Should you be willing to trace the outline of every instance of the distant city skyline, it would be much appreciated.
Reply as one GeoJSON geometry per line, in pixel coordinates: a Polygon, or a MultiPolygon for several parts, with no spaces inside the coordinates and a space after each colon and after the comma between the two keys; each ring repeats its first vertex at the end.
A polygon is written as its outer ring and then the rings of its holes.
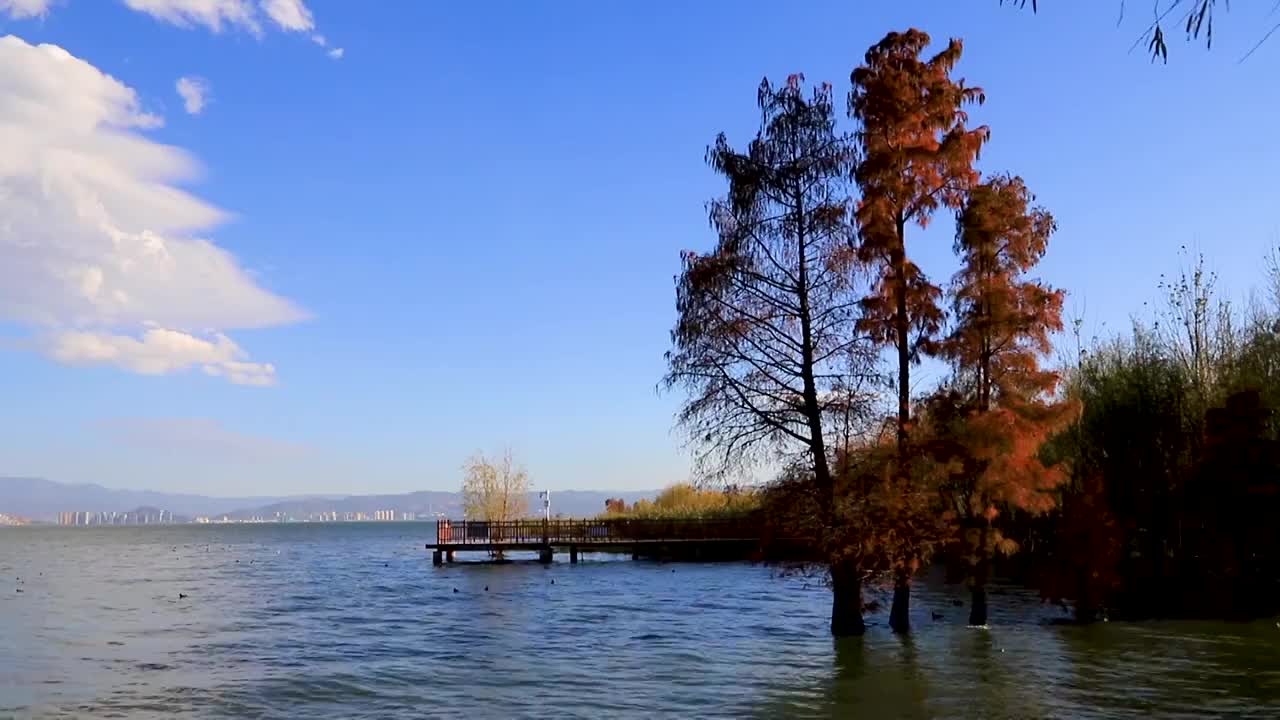
{"type": "MultiPolygon", "coordinates": [[[[1060,225],[1041,270],[1045,280],[1068,291],[1067,316],[1082,318],[1085,337],[1127,332],[1130,316],[1150,317],[1161,275],[1177,271],[1182,246],[1204,253],[1224,295],[1242,302],[1261,281],[1261,257],[1280,242],[1273,195],[1280,148],[1256,138],[1280,106],[1275,38],[1244,61],[1267,6],[1233,6],[1210,51],[1188,43],[1161,66],[1130,47],[1146,25],[1135,13],[1116,28],[1117,3],[1043,3],[1035,15],[990,0],[857,3],[825,0],[783,9],[775,2],[507,4],[503,8],[399,2],[393,11],[355,2],[209,3],[29,0],[0,4],[0,125],[9,133],[0,171],[0,361],[6,412],[0,414],[0,475],[220,496],[393,493],[457,489],[468,454],[511,445],[539,489],[640,490],[689,479],[689,460],[671,420],[680,398],[654,390],[665,368],[680,250],[711,247],[705,204],[726,190],[704,163],[704,150],[722,130],[735,147],[746,146],[756,129],[755,91],[762,76],[832,82],[841,113],[851,71],[867,47],[891,30],[919,26],[940,42],[960,36],[966,49],[956,75],[987,91],[971,120],[994,128],[979,167],[1020,173],[1060,225]]],[[[951,217],[943,213],[913,239],[913,256],[939,285],[954,272],[951,217]]],[[[928,365],[916,378],[925,388],[941,371],[928,365]]]]}
{"type": "Polygon", "coordinates": [[[246,512],[187,516],[160,509],[140,509],[135,511],[59,511],[56,520],[57,525],[71,527],[130,526],[142,525],[195,524],[326,522],[403,522],[434,519],[439,515],[387,509],[372,512],[354,511],[341,512],[333,511],[310,512],[297,514],[279,511],[268,514],[246,512]]]}

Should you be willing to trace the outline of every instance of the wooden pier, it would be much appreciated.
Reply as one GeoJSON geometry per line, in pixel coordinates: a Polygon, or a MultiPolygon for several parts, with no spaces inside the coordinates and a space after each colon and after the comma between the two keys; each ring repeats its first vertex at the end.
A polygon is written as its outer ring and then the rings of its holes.
{"type": "Polygon", "coordinates": [[[569,519],[502,521],[463,521],[437,520],[437,542],[425,544],[426,549],[433,551],[433,564],[438,565],[453,561],[457,552],[484,552],[491,555],[517,551],[537,551],[540,562],[551,563],[556,552],[569,554],[570,563],[576,563],[583,552],[632,553],[633,559],[730,560],[761,559],[764,548],[762,526],[758,520],[752,518],[663,520],[659,519],[569,519]]]}

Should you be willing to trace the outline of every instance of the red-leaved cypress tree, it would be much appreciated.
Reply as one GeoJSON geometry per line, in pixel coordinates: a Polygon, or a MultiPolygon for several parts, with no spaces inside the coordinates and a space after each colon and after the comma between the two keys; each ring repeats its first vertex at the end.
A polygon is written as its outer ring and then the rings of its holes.
{"type": "MultiPolygon", "coordinates": [[[[933,352],[933,341],[942,324],[941,290],[931,283],[907,253],[906,236],[908,226],[926,226],[939,207],[959,208],[979,176],[972,165],[989,134],[986,126],[968,129],[965,105],[984,100],[981,89],[969,87],[950,76],[963,51],[961,41],[953,38],[941,52],[926,60],[920,56],[930,44],[930,35],[915,28],[904,32],[892,32],[867,51],[864,64],[852,71],[849,111],[858,124],[856,135],[860,153],[853,175],[862,195],[855,212],[859,230],[859,257],[878,275],[871,292],[862,302],[863,316],[858,327],[879,343],[896,350],[898,407],[897,432],[899,482],[908,483],[907,459],[910,422],[910,369],[923,353],[933,352]]],[[[914,561],[896,570],[894,600],[889,623],[897,632],[909,629],[909,584],[914,561]]]]}
{"type": "Polygon", "coordinates": [[[1059,375],[1040,366],[1040,360],[1050,349],[1050,334],[1061,330],[1062,293],[1026,276],[1043,257],[1056,223],[1047,211],[1030,205],[1034,199],[1020,177],[998,176],[974,188],[958,218],[955,248],[963,263],[954,279],[951,293],[956,323],[950,336],[941,344],[942,353],[952,362],[956,372],[955,387],[942,402],[952,407],[938,414],[949,417],[945,433],[953,442],[948,452],[951,468],[942,487],[957,520],[957,540],[969,563],[973,597],[970,624],[987,623],[986,585],[994,552],[1012,553],[1017,542],[1003,536],[994,520],[1009,510],[1038,514],[1056,507],[1056,489],[1066,478],[1059,468],[1044,465],[1039,450],[1048,437],[1066,424],[1071,407],[1055,398],[1059,375]]]}

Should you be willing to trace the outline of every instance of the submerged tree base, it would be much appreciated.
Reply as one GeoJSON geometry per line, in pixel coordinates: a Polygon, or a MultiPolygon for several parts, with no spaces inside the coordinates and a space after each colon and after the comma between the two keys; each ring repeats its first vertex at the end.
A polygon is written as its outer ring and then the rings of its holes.
{"type": "Polygon", "coordinates": [[[866,628],[862,613],[862,584],[856,568],[836,565],[831,568],[832,592],[831,634],[836,637],[864,635],[866,628]]]}
{"type": "Polygon", "coordinates": [[[910,579],[899,578],[895,583],[889,623],[892,630],[897,633],[906,633],[910,631],[910,579]]]}
{"type": "Polygon", "coordinates": [[[986,627],[988,616],[987,593],[985,586],[974,586],[971,590],[971,605],[968,624],[971,626],[982,627],[986,627]]]}

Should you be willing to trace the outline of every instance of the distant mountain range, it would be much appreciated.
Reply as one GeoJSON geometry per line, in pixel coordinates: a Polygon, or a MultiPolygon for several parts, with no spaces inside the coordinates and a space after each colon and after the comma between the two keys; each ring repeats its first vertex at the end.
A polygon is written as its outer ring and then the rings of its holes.
{"type": "MultiPolygon", "coordinates": [[[[38,478],[0,477],[0,513],[44,521],[54,521],[60,512],[88,511],[99,512],[127,512],[142,507],[158,508],[180,516],[230,517],[235,520],[256,516],[272,518],[276,512],[296,517],[325,512],[371,514],[380,510],[392,510],[398,513],[441,514],[460,518],[462,509],[461,494],[456,492],[426,491],[387,495],[251,497],[225,498],[146,491],[112,489],[93,484],[65,484],[38,478]]],[[[631,502],[637,499],[654,497],[658,491],[613,492],[584,490],[552,491],[552,514],[577,517],[593,516],[603,511],[606,498],[619,497],[631,502]]],[[[540,510],[541,502],[536,493],[530,493],[529,505],[531,512],[540,510]]]]}
{"type": "Polygon", "coordinates": [[[52,520],[61,512],[83,511],[106,512],[121,512],[132,511],[140,507],[156,507],[181,515],[193,516],[227,512],[232,509],[263,505],[288,499],[284,497],[234,498],[218,498],[196,495],[113,489],[94,484],[65,484],[38,478],[0,477],[0,512],[21,516],[37,520],[52,520]]]}

